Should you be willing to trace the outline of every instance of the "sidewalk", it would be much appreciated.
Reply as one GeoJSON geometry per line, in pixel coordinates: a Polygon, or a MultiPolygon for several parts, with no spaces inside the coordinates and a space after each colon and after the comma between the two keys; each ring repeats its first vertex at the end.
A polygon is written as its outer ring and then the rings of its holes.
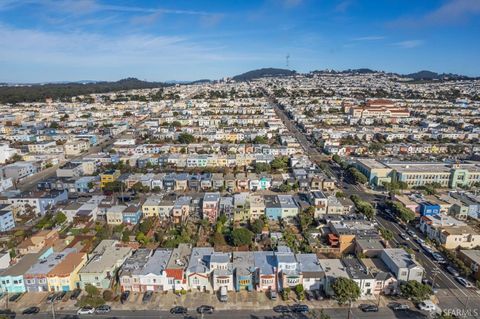
{"type": "MultiPolygon", "coordinates": [[[[199,305],[210,305],[219,310],[269,310],[278,305],[292,305],[296,303],[300,303],[305,304],[312,308],[344,308],[348,306],[339,306],[337,302],[331,299],[318,300],[306,300],[300,301],[296,299],[295,293],[291,292],[289,300],[283,301],[280,296],[275,300],[270,300],[265,292],[252,292],[243,291],[239,292],[229,292],[227,302],[220,302],[217,295],[212,293],[196,292],[189,292],[185,295],[177,295],[171,292],[158,292],[154,293],[150,302],[146,303],[142,302],[143,293],[132,293],[128,301],[124,304],[117,302],[109,302],[113,309],[118,310],[167,310],[179,305],[192,309],[196,309],[199,305]]],[[[36,306],[40,307],[42,312],[51,311],[52,305],[46,303],[46,298],[49,293],[30,293],[24,295],[16,302],[9,303],[9,308],[15,311],[20,312],[31,306],[36,306]]],[[[68,300],[56,302],[54,306],[57,311],[65,310],[73,311],[77,310],[76,301],[68,300]]],[[[378,297],[374,296],[367,296],[353,303],[351,307],[356,307],[363,303],[376,304],[379,302],[378,297]]],[[[381,296],[380,301],[380,307],[386,306],[391,300],[381,296]]],[[[0,304],[5,303],[5,299],[1,299],[0,304]]]]}

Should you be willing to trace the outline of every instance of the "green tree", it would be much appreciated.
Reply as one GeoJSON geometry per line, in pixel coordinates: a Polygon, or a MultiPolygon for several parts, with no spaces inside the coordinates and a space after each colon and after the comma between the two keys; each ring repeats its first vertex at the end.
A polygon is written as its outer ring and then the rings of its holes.
{"type": "Polygon", "coordinates": [[[389,241],[393,239],[393,232],[390,230],[382,227],[379,229],[382,236],[385,240],[389,241]]]}
{"type": "Polygon", "coordinates": [[[313,223],[314,219],[315,208],[312,206],[310,206],[302,212],[301,211],[298,215],[300,226],[303,232],[305,232],[310,226],[313,223]]]}
{"type": "Polygon", "coordinates": [[[255,163],[254,169],[255,171],[255,173],[259,174],[265,172],[270,172],[271,168],[269,164],[265,163],[255,163]]]}
{"type": "Polygon", "coordinates": [[[252,243],[253,237],[254,234],[249,230],[245,228],[237,228],[233,230],[231,234],[233,245],[238,247],[239,246],[248,245],[252,243]]]}
{"type": "Polygon", "coordinates": [[[62,212],[58,212],[55,217],[54,220],[55,225],[59,225],[65,223],[67,219],[66,215],[62,212]]]}
{"type": "Polygon", "coordinates": [[[400,288],[401,292],[404,297],[412,299],[417,302],[427,299],[433,294],[432,287],[414,280],[411,280],[401,284],[400,288]]]}
{"type": "Polygon", "coordinates": [[[281,184],[278,188],[279,191],[282,192],[286,192],[284,193],[292,191],[292,186],[289,185],[289,184],[283,183],[285,184],[281,184]]]}
{"type": "Polygon", "coordinates": [[[361,184],[365,184],[368,182],[368,178],[357,169],[353,167],[351,167],[347,170],[351,177],[354,179],[355,183],[361,184]]]}
{"type": "Polygon", "coordinates": [[[356,301],[360,296],[361,292],[359,287],[356,282],[351,279],[343,277],[337,277],[332,285],[332,289],[335,295],[335,297],[339,304],[344,304],[356,301]]]}
{"type": "Polygon", "coordinates": [[[257,219],[251,223],[251,230],[256,234],[260,234],[262,232],[264,225],[264,221],[261,219],[257,219]]]}
{"type": "Polygon", "coordinates": [[[86,284],[85,286],[85,290],[89,296],[93,297],[95,296],[99,296],[100,294],[100,292],[98,288],[90,284],[86,284]]]}
{"type": "Polygon", "coordinates": [[[253,141],[254,144],[266,144],[268,143],[268,139],[264,136],[256,136],[253,141]]]}
{"type": "Polygon", "coordinates": [[[181,133],[178,137],[178,139],[179,143],[184,144],[190,144],[194,142],[195,142],[195,137],[192,135],[188,133],[181,133]]]}
{"type": "Polygon", "coordinates": [[[272,161],[270,165],[271,165],[272,169],[279,170],[283,170],[287,168],[289,159],[287,156],[280,156],[282,157],[277,157],[272,161]]]}
{"type": "Polygon", "coordinates": [[[127,229],[123,231],[122,236],[122,241],[125,242],[129,242],[130,240],[130,231],[127,229]]]}
{"type": "Polygon", "coordinates": [[[148,239],[143,232],[138,232],[135,238],[137,242],[138,242],[143,245],[147,244],[148,243],[148,239]]]}

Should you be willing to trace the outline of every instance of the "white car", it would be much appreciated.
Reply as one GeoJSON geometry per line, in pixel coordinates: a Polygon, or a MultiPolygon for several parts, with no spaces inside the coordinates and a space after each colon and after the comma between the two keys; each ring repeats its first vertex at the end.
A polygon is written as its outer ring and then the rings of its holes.
{"type": "Polygon", "coordinates": [[[462,277],[459,276],[454,278],[462,285],[466,288],[473,288],[474,286],[468,281],[462,277]]]}
{"type": "Polygon", "coordinates": [[[93,307],[85,306],[87,307],[83,307],[77,310],[77,315],[83,315],[90,314],[94,314],[95,310],[93,307]]]}
{"type": "Polygon", "coordinates": [[[440,310],[437,305],[436,305],[430,300],[424,300],[418,304],[418,308],[421,310],[429,312],[439,312],[440,310]]]}

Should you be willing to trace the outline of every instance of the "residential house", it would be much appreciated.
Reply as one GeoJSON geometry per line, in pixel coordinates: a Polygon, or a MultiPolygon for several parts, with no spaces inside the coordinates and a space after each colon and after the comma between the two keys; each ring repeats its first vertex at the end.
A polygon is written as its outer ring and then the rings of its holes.
{"type": "Polygon", "coordinates": [[[337,278],[350,278],[342,262],[338,259],[319,259],[320,266],[324,269],[325,273],[324,291],[327,296],[334,296],[335,294],[332,288],[333,284],[337,278]]]}
{"type": "Polygon", "coordinates": [[[94,250],[89,256],[87,264],[81,269],[79,273],[82,289],[84,289],[85,285],[90,284],[101,289],[107,289],[114,283],[117,271],[127,258],[131,255],[132,251],[130,247],[122,247],[118,246],[119,242],[115,240],[103,240],[94,250]]]}
{"type": "Polygon", "coordinates": [[[48,257],[53,252],[53,248],[47,248],[35,253],[31,253],[27,254],[20,258],[17,263],[1,271],[0,272],[0,292],[5,293],[22,293],[26,292],[26,289],[23,276],[29,269],[41,259],[48,257]]]}
{"type": "Polygon", "coordinates": [[[215,292],[220,291],[221,287],[225,287],[229,291],[234,291],[233,265],[231,261],[231,253],[213,252],[210,257],[209,264],[211,275],[213,290],[215,292]]]}
{"type": "Polygon", "coordinates": [[[235,289],[237,292],[242,290],[253,291],[255,284],[255,279],[256,269],[254,263],[254,252],[233,252],[233,261],[234,277],[235,289]]]}
{"type": "Polygon", "coordinates": [[[140,292],[141,290],[140,285],[140,281],[137,274],[135,272],[143,268],[151,256],[153,251],[150,249],[140,248],[135,251],[131,256],[126,259],[118,273],[119,282],[122,293],[123,291],[140,292]]]}
{"type": "Polygon", "coordinates": [[[80,269],[84,266],[87,261],[87,254],[82,252],[73,252],[68,255],[68,258],[65,258],[57,265],[47,274],[47,278],[49,291],[55,292],[62,291],[71,291],[80,288],[80,280],[79,273],[80,269]]]}
{"type": "Polygon", "coordinates": [[[180,243],[177,248],[173,249],[165,271],[169,279],[172,279],[173,283],[172,287],[174,291],[188,290],[189,288],[186,274],[186,270],[189,263],[190,257],[192,253],[192,247],[190,244],[180,243]]]}
{"type": "Polygon", "coordinates": [[[299,271],[302,275],[302,284],[305,290],[309,290],[311,291],[316,290],[323,291],[325,273],[319,262],[318,258],[316,254],[296,254],[295,257],[298,263],[299,271]]]}
{"type": "Polygon", "coordinates": [[[210,280],[210,258],[214,251],[212,247],[196,247],[192,249],[192,251],[186,273],[188,285],[193,290],[212,292],[212,286],[210,280]]]}
{"type": "Polygon", "coordinates": [[[12,210],[9,205],[4,205],[0,204],[0,232],[5,232],[10,230],[14,228],[15,226],[14,216],[13,215],[12,210]]]}
{"type": "Polygon", "coordinates": [[[160,291],[167,291],[172,289],[173,285],[173,278],[167,278],[166,268],[172,252],[172,250],[168,249],[157,249],[141,269],[133,270],[134,276],[138,276],[140,285],[140,292],[153,291],[155,292],[160,291]]]}
{"type": "Polygon", "coordinates": [[[218,217],[218,213],[220,198],[220,193],[216,192],[218,193],[205,193],[203,198],[202,209],[203,218],[204,218],[208,219],[211,223],[215,223],[218,217]]]}
{"type": "Polygon", "coordinates": [[[277,291],[277,264],[275,254],[273,251],[253,251],[254,259],[254,266],[256,270],[255,277],[255,290],[260,291],[277,291]]]}
{"type": "Polygon", "coordinates": [[[349,276],[349,278],[356,282],[360,289],[361,296],[368,296],[373,294],[375,290],[376,281],[373,275],[362,265],[358,259],[354,258],[345,258],[341,260],[345,267],[347,272],[349,276]]]}
{"type": "Polygon", "coordinates": [[[390,270],[396,277],[398,281],[407,281],[414,280],[422,283],[423,276],[425,271],[423,267],[414,259],[414,256],[408,253],[404,249],[396,248],[392,248],[390,249],[386,249],[380,254],[380,258],[386,265],[390,270]]]}
{"type": "Polygon", "coordinates": [[[42,292],[49,291],[48,284],[47,276],[50,271],[61,262],[67,258],[72,253],[76,252],[76,249],[70,248],[66,248],[64,251],[52,253],[48,257],[40,259],[24,274],[25,286],[27,292],[42,292]]]}

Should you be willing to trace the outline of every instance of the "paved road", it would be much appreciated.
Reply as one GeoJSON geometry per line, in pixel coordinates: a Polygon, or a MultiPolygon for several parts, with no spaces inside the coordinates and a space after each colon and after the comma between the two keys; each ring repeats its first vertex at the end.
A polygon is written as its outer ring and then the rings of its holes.
{"type": "MultiPolygon", "coordinates": [[[[238,319],[242,318],[259,319],[277,319],[294,318],[299,319],[316,318],[313,313],[309,314],[287,314],[283,315],[271,311],[231,310],[226,311],[217,311],[212,315],[205,314],[203,318],[208,319],[238,319]]],[[[79,318],[163,318],[167,319],[194,318],[201,318],[203,317],[193,311],[186,316],[180,315],[173,315],[166,311],[145,310],[145,311],[114,311],[105,315],[83,315],[79,318]]],[[[408,318],[412,319],[423,318],[428,318],[425,314],[417,310],[413,310],[401,312],[394,312],[387,308],[380,308],[379,312],[375,313],[364,313],[358,309],[353,309],[350,318],[366,319],[367,318],[390,319],[399,319],[408,318]]],[[[331,308],[329,309],[323,309],[325,313],[329,315],[332,319],[344,319],[348,317],[348,308],[331,308]]],[[[35,315],[17,315],[17,318],[29,318],[42,319],[53,318],[52,313],[40,313],[35,315]]],[[[73,312],[57,312],[55,318],[60,319],[76,314],[73,312]]]]}
{"type": "MultiPolygon", "coordinates": [[[[426,271],[426,278],[434,284],[434,288],[438,291],[436,295],[439,300],[442,309],[470,309],[476,307],[480,308],[480,297],[477,290],[466,289],[462,286],[441,266],[424,253],[419,245],[412,239],[405,241],[398,235],[406,231],[396,223],[388,220],[381,214],[377,214],[376,219],[379,225],[392,231],[394,237],[393,241],[398,245],[404,244],[415,250],[415,258],[422,264],[426,271]]],[[[410,229],[416,232],[418,236],[422,237],[424,236],[414,229],[410,227],[410,229]]],[[[480,316],[472,316],[469,318],[480,318],[480,316]]]]}
{"type": "MultiPolygon", "coordinates": [[[[420,251],[415,253],[417,260],[423,265],[426,270],[426,278],[433,282],[436,289],[438,291],[436,295],[440,302],[441,309],[458,309],[471,310],[478,307],[478,311],[465,316],[471,318],[480,318],[476,313],[480,313],[480,297],[477,291],[466,289],[462,286],[447,272],[429,257],[425,255],[420,246],[412,240],[407,242],[407,246],[420,251]]],[[[337,185],[341,191],[345,193],[348,197],[354,194],[371,203],[377,204],[383,202],[385,199],[383,195],[365,191],[362,186],[357,185],[346,176],[340,166],[336,164],[327,162],[329,164],[322,167],[329,172],[329,176],[334,176],[337,181],[337,185]]],[[[316,163],[318,164],[321,156],[318,150],[304,135],[293,121],[286,114],[282,106],[275,103],[273,98],[271,98],[274,104],[276,113],[282,120],[287,128],[297,139],[307,154],[308,155],[317,159],[316,163]]],[[[394,235],[394,241],[397,245],[406,242],[398,235],[406,230],[400,228],[395,222],[385,219],[380,214],[376,218],[379,225],[392,231],[394,235]]],[[[412,229],[420,236],[423,236],[416,229],[412,229]]]]}

